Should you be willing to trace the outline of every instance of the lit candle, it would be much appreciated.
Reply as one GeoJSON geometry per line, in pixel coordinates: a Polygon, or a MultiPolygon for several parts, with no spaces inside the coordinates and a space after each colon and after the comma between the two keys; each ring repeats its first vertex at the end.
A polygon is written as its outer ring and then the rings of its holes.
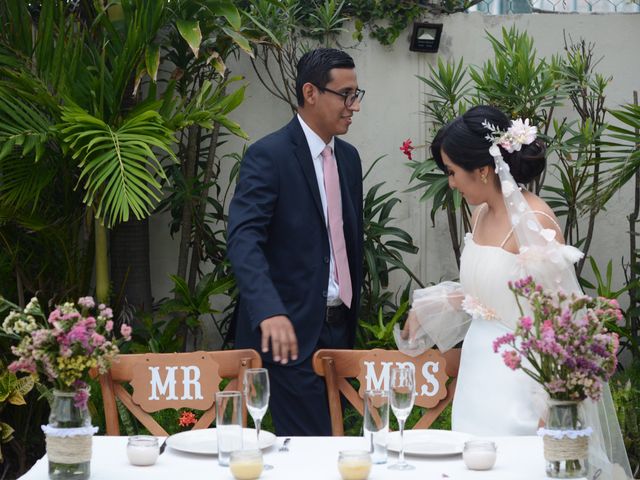
{"type": "Polygon", "coordinates": [[[339,455],[338,464],[338,470],[343,480],[366,480],[371,472],[372,462],[369,452],[365,451],[355,451],[341,451],[339,455]]]}
{"type": "Polygon", "coordinates": [[[233,477],[237,480],[254,480],[259,478],[263,470],[263,463],[262,452],[259,450],[246,450],[242,451],[235,451],[231,452],[229,467],[233,477]]]}
{"type": "Polygon", "coordinates": [[[153,465],[156,461],[159,455],[159,447],[157,438],[150,436],[141,435],[129,437],[127,447],[127,454],[130,464],[138,466],[146,466],[153,465]]]}
{"type": "Polygon", "coordinates": [[[466,442],[463,451],[463,460],[468,469],[475,470],[489,470],[494,466],[496,459],[496,447],[494,443],[490,441],[475,440],[466,442]]]}

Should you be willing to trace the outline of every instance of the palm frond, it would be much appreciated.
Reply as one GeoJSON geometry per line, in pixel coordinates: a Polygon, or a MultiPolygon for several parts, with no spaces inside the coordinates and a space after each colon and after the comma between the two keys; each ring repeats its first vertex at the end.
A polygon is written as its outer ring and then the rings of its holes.
{"type": "Polygon", "coordinates": [[[155,110],[147,110],[130,115],[119,127],[113,127],[76,106],[63,108],[61,134],[74,159],[78,160],[81,171],[78,183],[85,191],[84,202],[95,209],[96,217],[110,227],[117,223],[128,220],[132,213],[138,220],[147,217],[159,201],[161,186],[157,178],[167,179],[153,149],[155,147],[175,159],[171,146],[176,142],[171,131],[166,128],[160,115],[155,110]]]}

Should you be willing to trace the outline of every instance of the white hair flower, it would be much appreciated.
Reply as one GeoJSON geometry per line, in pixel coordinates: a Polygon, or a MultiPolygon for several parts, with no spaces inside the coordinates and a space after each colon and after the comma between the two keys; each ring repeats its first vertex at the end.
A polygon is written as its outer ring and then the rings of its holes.
{"type": "Polygon", "coordinates": [[[486,120],[481,124],[491,132],[485,137],[493,143],[489,150],[492,157],[500,156],[498,145],[505,149],[507,152],[512,153],[515,151],[520,151],[523,145],[530,145],[537,137],[537,127],[529,125],[529,119],[516,119],[511,122],[511,126],[504,132],[500,131],[497,127],[486,120]]]}

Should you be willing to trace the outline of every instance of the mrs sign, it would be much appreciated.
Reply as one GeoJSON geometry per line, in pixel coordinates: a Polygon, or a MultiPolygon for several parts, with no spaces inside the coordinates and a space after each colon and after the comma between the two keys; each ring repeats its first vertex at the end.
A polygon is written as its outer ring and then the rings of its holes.
{"type": "Polygon", "coordinates": [[[417,357],[410,357],[399,352],[378,349],[370,350],[342,350],[325,349],[317,351],[313,358],[314,371],[325,378],[332,424],[332,435],[344,435],[342,407],[340,396],[344,396],[362,415],[364,391],[374,389],[388,389],[389,385],[391,367],[408,363],[414,364],[416,375],[416,405],[428,409],[413,428],[428,428],[431,424],[452,400],[455,390],[457,373],[459,367],[460,349],[453,349],[443,354],[436,350],[430,350],[417,357]],[[359,390],[355,389],[349,381],[354,378],[359,382],[359,390]]]}
{"type": "Polygon", "coordinates": [[[371,351],[371,356],[361,359],[361,371],[357,378],[360,384],[359,395],[363,399],[365,390],[389,390],[390,372],[392,366],[401,366],[407,364],[413,364],[415,371],[415,383],[416,391],[415,404],[422,407],[431,408],[435,406],[447,396],[447,387],[446,360],[438,351],[431,350],[418,357],[413,358],[396,351],[388,351],[376,349],[371,351]]]}

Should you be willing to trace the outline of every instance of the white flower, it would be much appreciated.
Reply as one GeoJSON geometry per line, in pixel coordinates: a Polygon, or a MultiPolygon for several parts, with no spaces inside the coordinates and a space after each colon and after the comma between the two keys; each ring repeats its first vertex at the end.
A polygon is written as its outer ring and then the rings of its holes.
{"type": "Polygon", "coordinates": [[[491,155],[494,157],[500,156],[500,151],[498,145],[510,153],[521,150],[522,146],[531,144],[537,138],[537,127],[529,125],[529,119],[516,119],[511,122],[511,125],[506,132],[502,132],[486,120],[481,124],[491,132],[485,137],[493,143],[489,150],[491,155]]]}
{"type": "Polygon", "coordinates": [[[512,125],[506,132],[511,135],[515,150],[519,151],[522,145],[529,145],[536,139],[537,133],[537,127],[529,125],[529,119],[521,120],[523,119],[517,119],[512,121],[512,125]]]}
{"type": "Polygon", "coordinates": [[[497,315],[494,309],[485,306],[485,305],[478,301],[478,299],[470,295],[465,295],[465,296],[461,304],[462,310],[469,314],[473,319],[482,318],[489,320],[494,320],[498,319],[497,315]]]}

